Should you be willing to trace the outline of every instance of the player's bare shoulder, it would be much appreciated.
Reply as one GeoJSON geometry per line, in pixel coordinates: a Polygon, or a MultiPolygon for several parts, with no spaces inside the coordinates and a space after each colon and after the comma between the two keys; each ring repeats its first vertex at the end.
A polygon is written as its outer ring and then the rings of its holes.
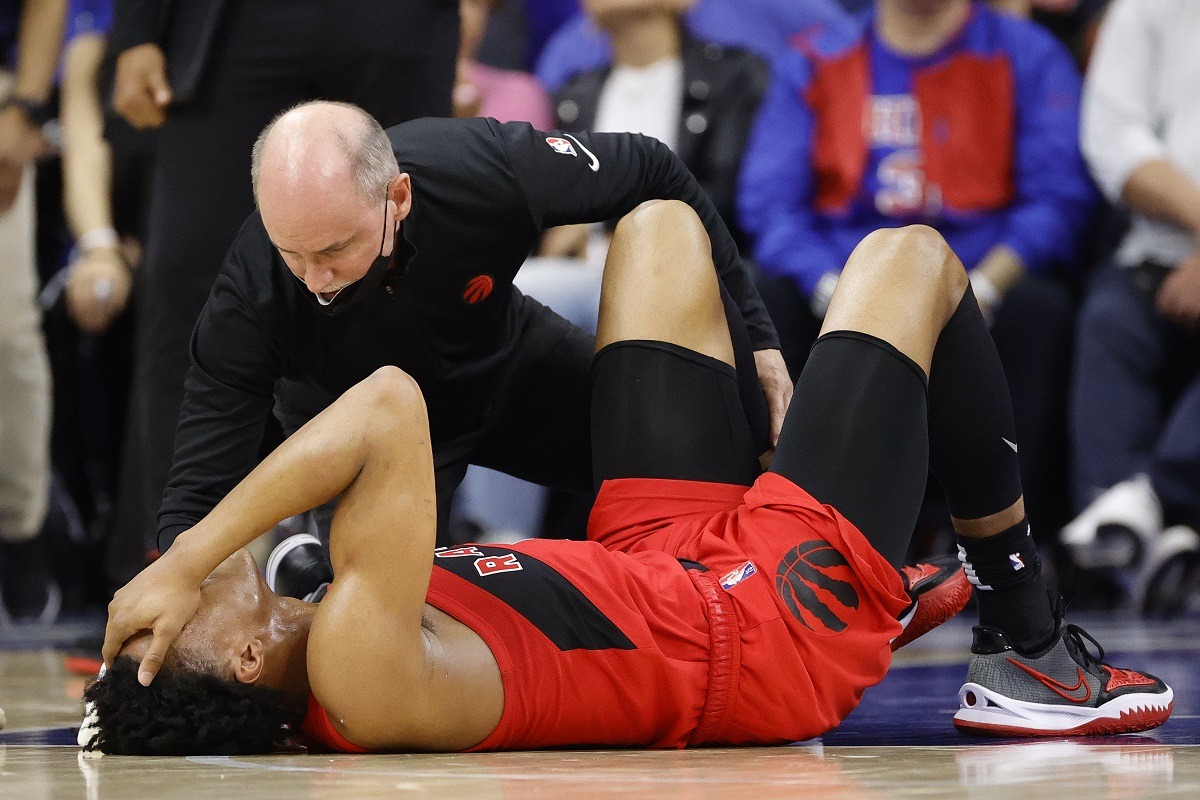
{"type": "Polygon", "coordinates": [[[321,630],[315,622],[309,648],[309,676],[314,696],[328,714],[335,729],[354,744],[376,751],[465,750],[486,738],[498,724],[503,707],[503,687],[499,668],[488,646],[470,628],[446,614],[426,604],[418,631],[393,630],[394,637],[376,636],[362,629],[389,627],[383,621],[366,616],[338,619],[326,614],[326,622],[333,623],[347,635],[321,630]]]}

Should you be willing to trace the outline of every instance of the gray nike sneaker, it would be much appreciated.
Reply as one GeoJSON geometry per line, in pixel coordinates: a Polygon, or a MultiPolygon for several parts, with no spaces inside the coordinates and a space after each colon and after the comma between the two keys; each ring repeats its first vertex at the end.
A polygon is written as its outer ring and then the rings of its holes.
{"type": "Polygon", "coordinates": [[[1155,676],[1104,664],[1104,649],[1080,627],[1061,623],[1051,645],[1040,652],[1026,655],[1017,651],[998,628],[975,626],[967,681],[959,691],[960,708],[954,718],[955,727],[964,733],[999,736],[1106,735],[1139,732],[1160,726],[1170,715],[1173,707],[1173,690],[1155,676]],[[1088,648],[1085,639],[1095,647],[1095,654],[1088,648]]]}

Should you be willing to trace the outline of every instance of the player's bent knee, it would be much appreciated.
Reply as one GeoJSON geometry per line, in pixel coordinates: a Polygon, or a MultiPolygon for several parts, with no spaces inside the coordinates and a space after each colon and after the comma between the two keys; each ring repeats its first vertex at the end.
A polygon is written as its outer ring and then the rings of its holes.
{"type": "Polygon", "coordinates": [[[922,292],[937,291],[960,296],[967,283],[967,277],[961,263],[938,231],[926,225],[911,225],[899,228],[879,229],[867,235],[855,249],[846,265],[846,271],[869,272],[878,273],[878,277],[897,289],[907,286],[922,292]]]}
{"type": "Polygon", "coordinates": [[[358,391],[360,402],[370,407],[371,421],[375,423],[383,422],[379,415],[390,417],[411,414],[414,409],[423,407],[423,395],[419,386],[414,378],[400,368],[393,366],[384,366],[374,371],[370,376],[355,387],[358,391]]]}
{"type": "Polygon", "coordinates": [[[646,247],[661,252],[669,250],[676,253],[682,247],[703,245],[706,251],[712,252],[705,227],[693,208],[680,200],[660,200],[644,201],[619,220],[614,232],[614,243],[623,242],[634,247],[646,247]]]}

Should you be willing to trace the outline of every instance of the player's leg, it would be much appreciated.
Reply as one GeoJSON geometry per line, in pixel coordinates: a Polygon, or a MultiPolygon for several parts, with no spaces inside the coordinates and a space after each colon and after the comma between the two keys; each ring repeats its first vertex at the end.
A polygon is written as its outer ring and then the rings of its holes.
{"type": "Polygon", "coordinates": [[[823,503],[830,504],[850,520],[894,567],[902,563],[923,497],[929,458],[926,382],[938,337],[968,283],[964,270],[939,235],[930,228],[916,227],[875,232],[864,239],[850,256],[825,319],[823,330],[799,379],[771,469],[799,485],[823,503]]]}
{"type": "Polygon", "coordinates": [[[977,588],[982,624],[976,630],[973,659],[956,724],[969,730],[1035,733],[1134,731],[1160,724],[1170,709],[1170,689],[1152,677],[1111,668],[1087,652],[1079,629],[1063,625],[1047,593],[1024,515],[1010,400],[998,356],[960,264],[937,234],[925,227],[879,232],[865,239],[848,262],[817,344],[800,380],[772,467],[845,515],[895,564],[916,518],[925,453],[920,444],[892,429],[912,425],[923,398],[917,368],[931,375],[928,394],[929,463],[947,493],[963,558],[977,588]]]}
{"type": "Polygon", "coordinates": [[[617,224],[604,273],[593,377],[592,422],[594,481],[628,477],[680,479],[749,486],[760,472],[755,447],[740,397],[734,348],[705,229],[691,207],[676,201],[654,201],[638,207],[617,224]]]}

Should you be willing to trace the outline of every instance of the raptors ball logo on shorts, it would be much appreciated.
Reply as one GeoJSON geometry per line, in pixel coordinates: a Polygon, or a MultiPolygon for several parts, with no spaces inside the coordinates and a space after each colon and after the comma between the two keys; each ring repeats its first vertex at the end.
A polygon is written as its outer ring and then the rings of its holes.
{"type": "Polygon", "coordinates": [[[776,591],[793,616],[810,630],[817,630],[810,620],[814,620],[831,632],[841,632],[848,625],[830,605],[849,610],[858,609],[859,597],[853,585],[831,573],[842,568],[849,571],[849,564],[843,555],[822,539],[802,543],[788,551],[778,565],[775,578],[776,591]]]}
{"type": "Polygon", "coordinates": [[[476,276],[469,280],[464,289],[462,296],[464,302],[469,305],[474,305],[479,303],[486,299],[491,294],[494,287],[494,280],[491,275],[482,274],[476,276]]]}

